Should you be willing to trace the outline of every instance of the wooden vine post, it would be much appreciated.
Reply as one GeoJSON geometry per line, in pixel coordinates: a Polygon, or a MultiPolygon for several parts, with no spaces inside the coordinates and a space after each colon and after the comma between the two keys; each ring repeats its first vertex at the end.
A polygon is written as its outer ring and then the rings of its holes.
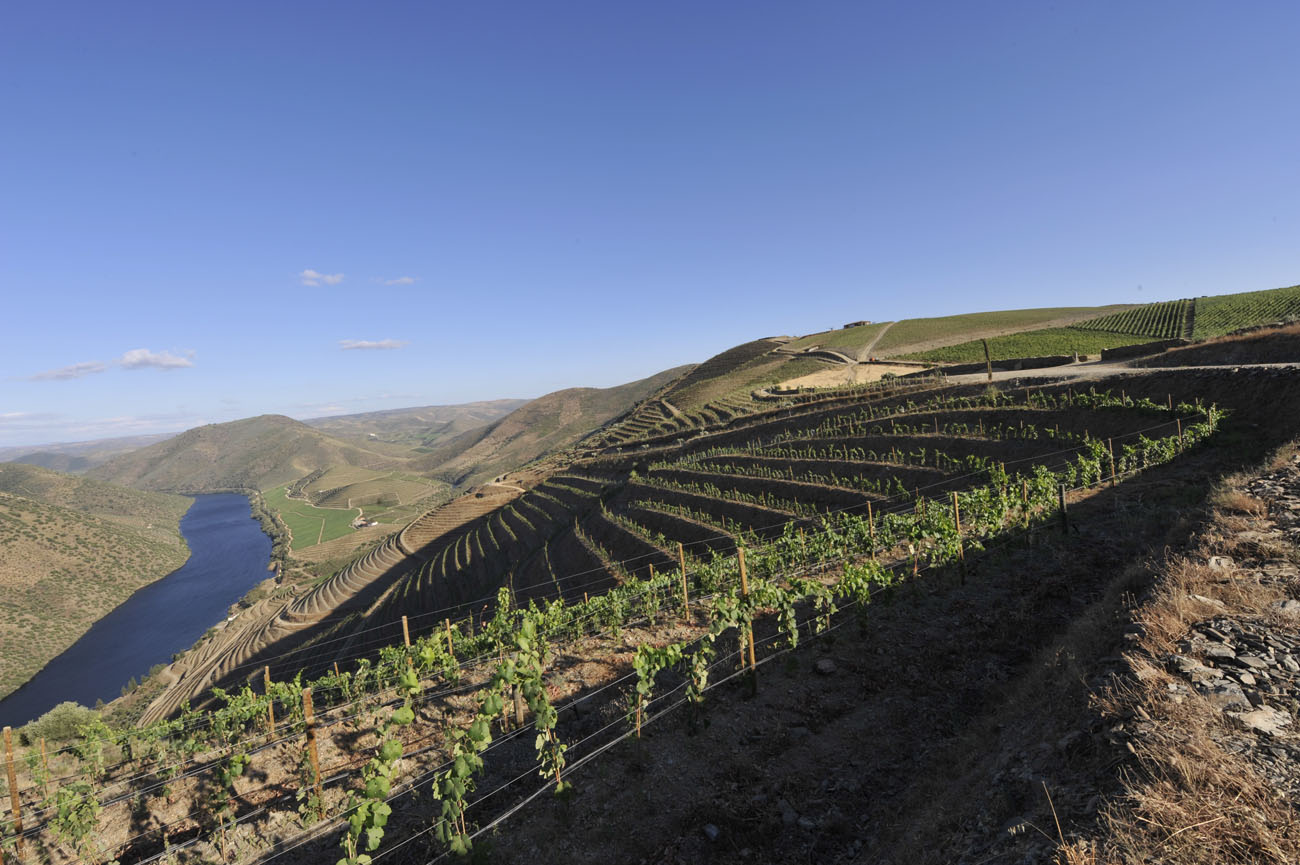
{"type": "MultiPolygon", "coordinates": [[[[751,686],[753,690],[757,691],[756,658],[752,620],[747,627],[748,655],[751,678],[751,686]]],[[[745,561],[745,550],[739,547],[738,552],[739,570],[741,586],[742,599],[748,599],[748,592],[747,573],[745,561]]]]}
{"type": "Polygon", "coordinates": [[[1068,521],[1066,491],[1066,487],[1063,483],[1058,486],[1060,523],[1062,532],[1068,534],[1068,521]]]}
{"type": "Polygon", "coordinates": [[[874,561],[876,554],[876,530],[874,522],[874,518],[871,501],[867,499],[867,508],[868,526],[871,543],[871,554],[874,561]]]}
{"type": "Polygon", "coordinates": [[[7,779],[10,795],[11,810],[14,830],[16,839],[16,850],[19,860],[24,854],[23,830],[19,792],[16,776],[12,744],[12,728],[6,725],[3,729],[7,779]]]}
{"type": "Polygon", "coordinates": [[[308,754],[314,777],[314,788],[319,801],[323,801],[322,783],[318,752],[316,728],[311,688],[303,688],[302,697],[308,754]]]}
{"type": "Polygon", "coordinates": [[[954,520],[957,539],[957,548],[960,564],[961,584],[965,585],[965,572],[964,545],[962,537],[962,530],[959,506],[958,493],[954,490],[952,493],[952,500],[954,520]]]}
{"type": "Polygon", "coordinates": [[[449,618],[445,618],[445,625],[448,649],[449,654],[450,654],[454,660],[454,646],[451,626],[449,618]]]}
{"type": "Polygon", "coordinates": [[[268,697],[268,734],[273,734],[275,726],[274,707],[273,709],[274,699],[271,695],[271,679],[269,669],[269,665],[264,666],[264,679],[265,691],[268,697]]]}
{"type": "Polygon", "coordinates": [[[689,603],[688,584],[684,553],[684,547],[682,543],[678,541],[677,546],[679,565],[679,571],[681,578],[681,585],[683,609],[683,615],[686,623],[690,625],[692,618],[689,603]]]}
{"type": "Polygon", "coordinates": [[[1113,444],[1113,439],[1108,438],[1107,442],[1109,454],[1109,458],[1111,479],[1111,485],[1114,489],[1117,485],[1116,468],[1113,444]]]}
{"type": "Polygon", "coordinates": [[[51,798],[50,794],[49,783],[50,774],[46,748],[46,741],[43,737],[40,741],[41,758],[44,776],[44,795],[47,802],[51,798]]]}
{"type": "Polygon", "coordinates": [[[401,619],[404,641],[405,647],[409,649],[411,647],[411,643],[409,630],[408,617],[404,614],[401,619]]]}
{"type": "Polygon", "coordinates": [[[1177,431],[1179,446],[1179,452],[1182,453],[1184,449],[1184,440],[1182,427],[1180,418],[1176,419],[1177,431]]]}

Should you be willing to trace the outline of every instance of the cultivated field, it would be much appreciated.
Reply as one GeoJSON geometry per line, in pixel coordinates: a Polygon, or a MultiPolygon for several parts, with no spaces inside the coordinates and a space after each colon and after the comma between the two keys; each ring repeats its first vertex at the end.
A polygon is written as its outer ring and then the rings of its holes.
{"type": "Polygon", "coordinates": [[[287,498],[288,484],[268,490],[263,494],[267,505],[283,519],[293,536],[291,549],[296,550],[333,540],[353,532],[350,524],[360,513],[360,509],[332,508],[318,508],[308,502],[287,498]]]}
{"type": "MultiPolygon", "coordinates": [[[[1071,328],[1050,328],[989,338],[988,341],[989,354],[994,361],[1013,358],[1067,355],[1077,352],[1081,355],[1097,356],[1103,349],[1113,348],[1144,341],[1128,335],[1071,328]]],[[[976,340],[963,343],[905,355],[901,358],[938,363],[971,363],[985,361],[983,342],[976,340]]]]}
{"type": "Polygon", "coordinates": [[[1277,289],[1207,297],[1196,300],[1194,337],[1200,339],[1222,335],[1243,327],[1294,319],[1300,316],[1300,285],[1277,289]]]}
{"type": "Polygon", "coordinates": [[[932,318],[909,319],[893,324],[876,345],[872,353],[878,357],[885,358],[926,351],[955,343],[1003,335],[1024,330],[1066,326],[1072,323],[1123,309],[1124,305],[1104,307],[1073,307],[987,312],[932,318]]]}

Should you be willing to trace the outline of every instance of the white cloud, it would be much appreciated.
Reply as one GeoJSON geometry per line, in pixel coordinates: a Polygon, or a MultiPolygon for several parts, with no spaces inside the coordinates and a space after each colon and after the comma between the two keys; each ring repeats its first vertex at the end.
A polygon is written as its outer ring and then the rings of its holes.
{"type": "Polygon", "coordinates": [[[384,280],[384,285],[391,286],[401,286],[414,284],[417,280],[416,278],[409,276],[402,276],[394,279],[384,280]]]}
{"type": "Polygon", "coordinates": [[[104,372],[107,366],[103,363],[96,361],[78,363],[63,367],[36,373],[28,378],[33,381],[62,380],[74,379],[89,375],[104,372]]]}
{"type": "Polygon", "coordinates": [[[302,285],[309,286],[318,286],[322,283],[326,285],[336,285],[340,283],[344,280],[345,274],[341,273],[333,274],[328,274],[319,272],[313,269],[305,269],[299,275],[300,280],[302,285]]]}
{"type": "Polygon", "coordinates": [[[191,359],[178,356],[166,351],[158,352],[153,352],[148,349],[142,348],[128,351],[116,362],[125,369],[141,369],[145,368],[172,369],[192,367],[193,363],[191,359]]]}
{"type": "Polygon", "coordinates": [[[345,350],[389,350],[398,349],[408,344],[406,340],[386,339],[374,341],[366,340],[343,339],[339,341],[340,349],[345,350]]]}

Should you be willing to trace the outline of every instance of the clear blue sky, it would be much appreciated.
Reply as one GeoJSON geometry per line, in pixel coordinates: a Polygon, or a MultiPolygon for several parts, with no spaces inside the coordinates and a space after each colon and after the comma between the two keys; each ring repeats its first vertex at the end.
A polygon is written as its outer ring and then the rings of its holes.
{"type": "Polygon", "coordinates": [[[0,346],[0,446],[160,431],[274,411],[296,417],[546,393],[565,386],[613,386],[763,335],[808,333],[858,318],[881,320],[1002,308],[1145,301],[1300,283],[1300,113],[1294,55],[1300,36],[1300,6],[1287,2],[872,2],[104,3],[7,2],[0,9],[0,258],[4,338],[0,346]]]}

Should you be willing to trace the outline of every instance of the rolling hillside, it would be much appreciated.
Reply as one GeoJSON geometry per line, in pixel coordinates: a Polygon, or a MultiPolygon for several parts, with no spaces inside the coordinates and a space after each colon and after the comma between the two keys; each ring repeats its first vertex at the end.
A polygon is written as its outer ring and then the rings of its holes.
{"type": "Polygon", "coordinates": [[[140,491],[22,464],[0,464],[0,584],[5,598],[0,604],[0,696],[8,694],[81,636],[93,622],[126,599],[131,593],[181,566],[189,555],[177,527],[191,500],[183,497],[140,491]]]}
{"type": "Polygon", "coordinates": [[[431,450],[420,462],[432,476],[461,487],[480,482],[505,471],[512,470],[570,445],[628,411],[650,394],[689,371],[692,367],[677,367],[637,381],[609,388],[573,388],[559,391],[537,398],[487,427],[465,433],[431,450]]]}
{"type": "Polygon", "coordinates": [[[291,482],[314,471],[343,464],[375,469],[393,468],[402,463],[399,459],[333,438],[305,424],[280,415],[264,415],[259,417],[195,428],[166,441],[115,458],[89,471],[88,476],[141,489],[194,492],[251,489],[266,489],[291,482]]]}
{"type": "Polygon", "coordinates": [[[0,448],[0,461],[10,461],[36,465],[62,472],[80,473],[115,456],[133,451],[170,438],[175,434],[168,433],[151,435],[120,437],[82,442],[45,444],[28,447],[10,447],[0,448]]]}
{"type": "Polygon", "coordinates": [[[374,439],[389,443],[410,444],[427,449],[463,433],[479,428],[499,419],[529,402],[522,399],[499,399],[452,405],[436,405],[306,419],[304,423],[333,437],[363,442],[374,439]]]}

